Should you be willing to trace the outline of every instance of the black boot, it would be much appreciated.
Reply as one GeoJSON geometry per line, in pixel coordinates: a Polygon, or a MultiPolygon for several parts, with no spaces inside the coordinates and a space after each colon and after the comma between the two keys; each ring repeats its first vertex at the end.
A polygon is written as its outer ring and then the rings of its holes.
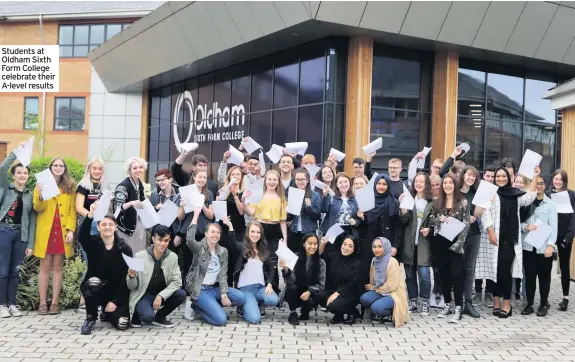
{"type": "Polygon", "coordinates": [[[528,305],[522,310],[521,315],[529,315],[533,313],[534,313],[534,309],[532,305],[528,305]]]}
{"type": "Polygon", "coordinates": [[[359,311],[358,313],[357,309],[353,308],[353,310],[349,313],[347,317],[344,321],[344,324],[351,325],[355,324],[359,315],[359,311]]]}
{"type": "Polygon", "coordinates": [[[569,300],[567,299],[563,299],[561,303],[559,303],[559,307],[558,310],[563,311],[567,311],[568,307],[568,304],[569,300]]]}
{"type": "Polygon", "coordinates": [[[472,301],[466,300],[464,305],[463,314],[469,315],[470,317],[475,318],[480,318],[480,314],[477,312],[473,306],[472,301]]]}
{"type": "Polygon", "coordinates": [[[305,321],[309,320],[310,307],[305,305],[301,307],[299,319],[301,321],[305,321]]]}
{"type": "Polygon", "coordinates": [[[331,319],[330,324],[340,324],[344,322],[344,319],[342,315],[338,314],[337,314],[331,319]]]}
{"type": "Polygon", "coordinates": [[[84,335],[90,335],[95,327],[96,321],[97,318],[93,316],[89,315],[85,320],[81,328],[81,334],[84,335]]]}
{"type": "Polygon", "coordinates": [[[290,323],[292,325],[299,325],[299,321],[298,319],[297,312],[296,311],[292,311],[289,316],[288,319],[288,323],[290,323]]]}

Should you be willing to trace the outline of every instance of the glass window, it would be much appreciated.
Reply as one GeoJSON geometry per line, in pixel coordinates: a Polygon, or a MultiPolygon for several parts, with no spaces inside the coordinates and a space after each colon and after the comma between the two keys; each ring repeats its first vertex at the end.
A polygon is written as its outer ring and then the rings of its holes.
{"type": "MultiPolygon", "coordinates": [[[[383,136],[383,146],[373,161],[373,168],[387,169],[388,159],[395,158],[400,158],[403,162],[408,164],[416,153],[420,150],[420,135],[419,131],[421,118],[428,116],[419,113],[396,110],[386,109],[374,107],[371,113],[371,127],[370,142],[383,136]]],[[[425,124],[428,122],[424,120],[425,124]]]]}
{"type": "Polygon", "coordinates": [[[418,110],[420,101],[421,91],[421,65],[419,61],[409,60],[379,56],[375,56],[373,63],[372,90],[372,106],[377,106],[406,109],[418,110]]]}
{"type": "Polygon", "coordinates": [[[268,110],[272,108],[272,87],[273,71],[270,69],[262,71],[256,72],[255,71],[252,77],[251,100],[251,111],[253,112],[263,110],[268,110]]]}
{"type": "MultiPolygon", "coordinates": [[[[150,162],[154,162],[158,161],[158,141],[156,140],[152,140],[151,138],[149,145],[149,160],[150,162]]],[[[151,135],[154,134],[158,134],[158,129],[157,127],[153,127],[149,130],[151,131],[151,135]]]]}
{"type": "Polygon", "coordinates": [[[299,142],[308,142],[308,149],[305,153],[311,153],[317,157],[316,161],[321,162],[322,148],[321,150],[322,141],[324,136],[323,131],[324,127],[323,120],[323,105],[314,105],[316,106],[300,107],[299,112],[297,140],[299,142]],[[313,129],[313,133],[309,131],[313,129]]]}
{"type": "Polygon", "coordinates": [[[323,90],[325,86],[325,66],[326,62],[324,57],[310,59],[301,61],[300,85],[299,96],[299,104],[319,103],[323,101],[323,90]]]}
{"type": "Polygon", "coordinates": [[[291,64],[278,67],[275,69],[274,84],[274,108],[281,108],[297,105],[297,98],[299,74],[299,66],[297,62],[295,64],[291,64]]]}
{"type": "Polygon", "coordinates": [[[485,164],[487,165],[491,164],[498,165],[503,158],[510,157],[514,159],[519,164],[523,155],[522,146],[522,124],[515,122],[506,122],[495,120],[486,120],[485,123],[487,128],[486,133],[488,136],[485,143],[485,164]]]}
{"type": "Polygon", "coordinates": [[[468,143],[470,146],[470,153],[465,155],[465,162],[478,168],[479,169],[483,169],[483,144],[484,146],[483,134],[484,120],[476,118],[458,117],[456,144],[464,143],[468,143]]]}
{"type": "Polygon", "coordinates": [[[90,44],[101,44],[104,42],[105,36],[106,25],[91,25],[90,28],[90,44]]]}
{"type": "Polygon", "coordinates": [[[243,105],[245,112],[250,112],[250,94],[251,80],[249,74],[232,80],[232,95],[231,93],[232,101],[232,105],[243,105]]]}
{"type": "Polygon", "coordinates": [[[88,25],[75,25],[74,28],[74,44],[79,45],[85,45],[89,44],[89,34],[90,26],[88,25]]]}
{"type": "Polygon", "coordinates": [[[255,113],[251,115],[251,118],[249,135],[257,141],[263,148],[267,152],[271,147],[271,112],[265,112],[255,113]]]}
{"type": "Polygon", "coordinates": [[[485,105],[485,81],[486,73],[477,71],[460,68],[458,76],[458,114],[463,116],[484,117],[485,113],[484,107],[485,105]]]}
{"type": "Polygon", "coordinates": [[[64,130],[66,131],[79,130],[84,130],[85,114],[85,98],[69,98],[57,97],[55,100],[55,111],[54,130],[64,130]]]}
{"type": "Polygon", "coordinates": [[[112,37],[122,31],[122,25],[120,24],[109,24],[108,26],[107,24],[106,39],[106,40],[110,39],[112,37]]]}
{"type": "Polygon", "coordinates": [[[524,130],[525,149],[529,149],[540,154],[543,158],[540,164],[542,175],[549,175],[553,173],[554,169],[555,139],[555,126],[550,126],[534,125],[526,124],[524,130]]]}
{"type": "Polygon", "coordinates": [[[64,26],[64,25],[59,27],[59,43],[60,45],[64,45],[69,44],[69,45],[73,44],[74,34],[73,35],[74,30],[74,26],[64,26]]]}
{"type": "Polygon", "coordinates": [[[74,46],[73,55],[75,57],[87,57],[88,51],[89,51],[89,47],[87,46],[74,46]]]}
{"type": "Polygon", "coordinates": [[[24,130],[34,130],[38,128],[39,101],[39,97],[24,97],[24,130]]]}
{"type": "Polygon", "coordinates": [[[554,125],[556,117],[555,112],[551,106],[551,100],[546,99],[542,99],[542,95],[550,89],[554,87],[557,83],[534,80],[530,79],[526,79],[525,90],[525,121],[528,122],[541,123],[554,125]]]}
{"type": "Polygon", "coordinates": [[[73,46],[61,46],[63,45],[59,46],[59,52],[61,57],[72,57],[73,55],[73,46]]]}
{"type": "Polygon", "coordinates": [[[523,99],[524,79],[511,76],[489,73],[487,79],[487,107],[486,118],[498,119],[506,121],[523,121],[523,99]]]}
{"type": "Polygon", "coordinates": [[[297,108],[288,108],[290,109],[278,110],[273,112],[273,120],[272,127],[273,125],[272,143],[280,145],[284,145],[285,143],[292,142],[296,141],[296,132],[297,112],[297,108]]]}

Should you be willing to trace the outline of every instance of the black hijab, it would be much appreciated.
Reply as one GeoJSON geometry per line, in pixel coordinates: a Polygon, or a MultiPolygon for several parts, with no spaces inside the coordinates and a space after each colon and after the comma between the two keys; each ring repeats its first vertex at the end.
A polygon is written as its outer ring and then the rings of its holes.
{"type": "Polygon", "coordinates": [[[367,212],[367,222],[370,224],[374,222],[386,212],[387,212],[389,216],[393,216],[397,214],[398,208],[398,201],[395,197],[391,191],[391,181],[388,175],[382,174],[376,177],[373,185],[373,189],[375,196],[375,208],[367,212]],[[377,184],[382,178],[386,180],[387,186],[387,190],[383,193],[379,193],[377,190],[377,184]]]}
{"type": "Polygon", "coordinates": [[[505,172],[508,180],[506,185],[499,187],[497,192],[500,200],[500,232],[499,239],[504,242],[511,241],[515,244],[518,242],[519,231],[518,204],[518,198],[526,194],[526,192],[516,188],[512,187],[511,177],[507,169],[503,167],[501,167],[495,170],[495,177],[497,177],[497,173],[501,170],[505,172]]]}
{"type": "Polygon", "coordinates": [[[317,284],[318,278],[319,278],[320,268],[319,241],[314,233],[308,233],[303,236],[301,245],[299,249],[299,257],[294,268],[294,270],[296,277],[296,282],[299,287],[306,287],[317,284]],[[311,237],[315,237],[318,241],[318,249],[312,256],[307,256],[305,248],[306,241],[311,237]],[[307,259],[310,258],[310,269],[308,274],[307,267],[307,259]]]}

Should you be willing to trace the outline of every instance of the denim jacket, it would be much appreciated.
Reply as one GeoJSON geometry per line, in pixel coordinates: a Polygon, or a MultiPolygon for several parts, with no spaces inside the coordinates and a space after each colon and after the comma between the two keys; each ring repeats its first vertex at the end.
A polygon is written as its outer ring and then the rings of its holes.
{"type": "MultiPolygon", "coordinates": [[[[325,217],[320,229],[324,235],[330,227],[334,225],[337,221],[343,201],[340,197],[336,196],[333,197],[328,195],[322,199],[321,212],[326,213],[325,217]]],[[[354,230],[361,222],[357,216],[359,208],[357,202],[353,196],[348,199],[348,203],[351,208],[351,216],[355,221],[354,230]]]]}
{"type": "MultiPolygon", "coordinates": [[[[0,165],[0,221],[4,218],[18,196],[18,192],[15,188],[14,184],[10,184],[8,178],[8,171],[17,157],[12,151],[0,165]]],[[[34,247],[36,222],[36,213],[33,208],[33,191],[25,187],[22,196],[23,206],[21,224],[21,241],[27,243],[27,249],[33,249],[34,247]]]]}
{"type": "Polygon", "coordinates": [[[552,231],[543,244],[541,248],[537,249],[537,254],[544,254],[546,247],[550,245],[554,246],[556,243],[558,228],[558,216],[556,204],[549,198],[545,195],[543,200],[539,206],[535,207],[533,215],[524,223],[521,223],[521,234],[523,242],[522,241],[523,250],[532,251],[534,247],[524,241],[529,232],[524,228],[528,225],[533,224],[538,220],[552,227],[552,231]]]}
{"type": "Polygon", "coordinates": [[[302,206],[300,216],[293,215],[293,220],[290,225],[290,231],[294,232],[294,233],[298,232],[298,224],[300,217],[301,219],[302,233],[315,233],[317,229],[318,224],[317,224],[321,217],[321,207],[322,199],[318,193],[312,190],[311,193],[311,206],[309,207],[305,205],[305,201],[302,206]]]}

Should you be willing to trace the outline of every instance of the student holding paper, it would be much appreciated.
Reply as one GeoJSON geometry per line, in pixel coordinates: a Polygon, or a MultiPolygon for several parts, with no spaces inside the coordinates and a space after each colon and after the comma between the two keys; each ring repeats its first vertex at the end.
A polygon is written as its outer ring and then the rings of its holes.
{"type": "MultiPolygon", "coordinates": [[[[249,216],[255,217],[256,221],[262,224],[274,267],[277,269],[277,257],[276,253],[281,238],[284,243],[288,244],[287,221],[287,200],[285,194],[285,189],[281,183],[280,174],[274,170],[269,170],[265,176],[263,190],[264,191],[262,199],[256,204],[250,204],[244,209],[249,216]]],[[[279,293],[279,276],[277,272],[274,275],[274,281],[273,285],[275,293],[279,293]]]]}
{"type": "Polygon", "coordinates": [[[458,324],[462,318],[463,297],[464,289],[464,244],[469,228],[469,205],[464,197],[461,193],[454,175],[448,174],[443,177],[439,198],[434,202],[433,209],[430,215],[429,225],[433,228],[433,232],[434,236],[433,241],[437,246],[439,252],[437,256],[438,267],[441,275],[442,288],[445,304],[443,311],[439,313],[438,317],[445,318],[452,314],[454,315],[447,322],[458,324]],[[445,223],[449,217],[456,219],[465,224],[463,229],[452,241],[439,234],[442,227],[449,227],[445,223]],[[451,306],[451,293],[452,289],[455,301],[455,310],[451,306]]]}
{"type": "MultiPolygon", "coordinates": [[[[175,161],[171,166],[171,171],[173,175],[174,179],[178,185],[182,186],[186,186],[191,178],[193,178],[193,172],[197,169],[205,170],[207,173],[208,169],[209,160],[203,155],[199,154],[194,155],[191,160],[192,169],[192,173],[190,174],[183,170],[183,164],[186,158],[190,153],[191,151],[183,150],[181,154],[177,157],[175,161]]],[[[214,196],[217,192],[218,185],[210,179],[208,179],[207,184],[207,188],[214,196]]]]}
{"type": "MultiPolygon", "coordinates": [[[[336,174],[335,169],[330,166],[326,165],[324,165],[320,170],[317,175],[317,179],[325,184],[329,186],[329,188],[335,192],[335,178],[336,174]]],[[[316,188],[315,191],[323,197],[323,190],[316,188]]]]}
{"type": "Polygon", "coordinates": [[[294,184],[292,173],[294,169],[294,158],[288,154],[285,154],[280,157],[279,166],[281,179],[284,189],[288,189],[289,186],[295,187],[295,182],[294,184]]]}
{"type": "Polygon", "coordinates": [[[316,159],[314,155],[310,154],[305,154],[302,158],[301,163],[301,167],[303,167],[311,165],[316,165],[316,159]]]}
{"type": "MultiPolygon", "coordinates": [[[[36,221],[36,212],[33,207],[33,191],[26,186],[29,176],[29,168],[17,163],[11,166],[16,159],[15,153],[11,152],[4,160],[0,166],[0,256],[0,303],[0,318],[6,318],[11,316],[18,317],[23,316],[16,302],[17,289],[20,282],[19,268],[25,256],[31,256],[34,248],[36,221]],[[9,171],[13,178],[13,183],[9,183],[9,171]]],[[[19,147],[23,148],[26,142],[22,142],[19,147]]]]}
{"type": "Polygon", "coordinates": [[[366,212],[359,211],[357,216],[365,225],[365,233],[362,237],[362,241],[360,253],[361,262],[360,283],[364,285],[369,283],[369,275],[370,267],[373,257],[371,245],[374,239],[380,235],[392,241],[392,256],[396,256],[401,243],[402,235],[402,227],[399,212],[399,202],[394,196],[390,187],[391,181],[389,176],[383,174],[377,176],[374,181],[373,189],[375,200],[375,208],[366,212]]]}
{"type": "Polygon", "coordinates": [[[537,277],[539,280],[540,305],[537,311],[537,315],[542,317],[547,315],[548,306],[548,299],[551,283],[551,272],[553,260],[552,258],[557,236],[558,224],[558,219],[557,206],[550,198],[545,195],[546,184],[545,179],[541,176],[537,176],[537,197],[533,203],[534,209],[533,214],[525,221],[521,223],[521,227],[523,240],[522,244],[523,248],[523,266],[525,273],[525,284],[527,296],[527,304],[520,314],[525,315],[529,315],[535,312],[533,308],[537,277]],[[551,227],[552,231],[542,243],[540,247],[536,247],[525,241],[528,233],[537,229],[536,222],[541,222],[551,227]]]}
{"type": "Polygon", "coordinates": [[[101,322],[109,322],[118,329],[123,330],[127,329],[130,323],[129,302],[129,292],[126,282],[128,267],[122,254],[133,257],[132,248],[122,240],[117,232],[116,218],[110,213],[97,223],[98,235],[91,235],[90,231],[97,203],[93,203],[90,207],[90,211],[82,223],[79,233],[79,241],[85,251],[89,261],[87,271],[80,288],[86,303],[86,318],[81,328],[81,334],[91,334],[98,318],[98,307],[103,307],[99,317],[101,322]]]}
{"type": "MultiPolygon", "coordinates": [[[[510,302],[512,291],[512,277],[521,278],[523,274],[522,269],[522,246],[520,242],[520,207],[531,205],[536,197],[537,176],[533,179],[529,193],[512,187],[512,179],[506,167],[499,167],[495,173],[495,183],[499,188],[490,209],[485,211],[482,218],[483,227],[488,233],[491,245],[491,264],[487,278],[495,281],[494,301],[493,314],[502,318],[507,318],[512,315],[512,307],[510,302]]],[[[535,175],[539,176],[540,168],[535,167],[535,175]]]]}
{"type": "Polygon", "coordinates": [[[60,158],[53,158],[48,166],[56,182],[60,192],[57,196],[47,200],[42,199],[42,184],[37,184],[34,193],[33,201],[34,209],[37,213],[37,221],[35,235],[34,255],[40,259],[40,264],[38,280],[40,303],[38,314],[42,315],[49,314],[59,314],[60,310],[58,305],[60,292],[62,287],[63,269],[63,259],[72,257],[74,253],[73,241],[77,223],[77,216],[75,208],[75,183],[71,176],[64,160],[60,158]],[[52,271],[52,294],[51,305],[49,310],[47,304],[48,285],[50,277],[52,271]]]}
{"type": "Polygon", "coordinates": [[[356,192],[360,190],[368,184],[369,182],[368,178],[364,175],[363,176],[355,177],[353,179],[352,192],[353,190],[355,196],[356,192]]]}
{"type": "MultiPolygon", "coordinates": [[[[569,293],[571,279],[570,272],[570,261],[571,257],[573,240],[575,237],[575,213],[562,213],[558,215],[558,229],[556,242],[559,262],[561,273],[561,282],[563,295],[563,299],[559,305],[559,311],[568,311],[569,293]]],[[[558,192],[567,191],[572,208],[575,210],[575,191],[568,189],[568,177],[566,171],[559,169],[553,172],[551,189],[549,195],[558,192]]]]}
{"type": "Polygon", "coordinates": [[[409,318],[405,285],[400,268],[399,262],[391,256],[391,252],[392,248],[389,240],[385,238],[380,237],[373,240],[372,249],[374,256],[370,269],[370,277],[369,284],[364,285],[366,292],[360,297],[360,302],[364,308],[370,308],[373,315],[380,318],[383,317],[392,316],[396,328],[401,327],[409,318]]]}
{"type": "Polygon", "coordinates": [[[403,262],[405,271],[409,300],[409,311],[417,311],[418,307],[418,299],[420,296],[422,300],[420,315],[427,316],[430,314],[429,305],[431,286],[430,268],[432,263],[429,227],[429,217],[433,208],[433,201],[431,193],[431,183],[428,175],[422,172],[418,172],[413,181],[411,188],[411,193],[415,200],[415,205],[412,210],[401,209],[401,219],[404,229],[403,237],[399,249],[398,261],[403,262]],[[418,277],[419,279],[419,291],[418,288],[418,277]]]}
{"type": "Polygon", "coordinates": [[[286,284],[285,295],[285,299],[289,306],[290,314],[287,322],[294,325],[299,325],[299,321],[305,321],[309,320],[309,313],[317,304],[318,297],[325,287],[326,273],[326,262],[320,257],[319,250],[319,242],[317,236],[313,233],[307,233],[302,239],[299,249],[299,257],[293,270],[289,269],[285,261],[280,259],[280,267],[286,284]],[[298,318],[296,309],[301,306],[300,315],[298,318]]]}
{"type": "Polygon", "coordinates": [[[259,222],[250,222],[247,227],[246,233],[243,240],[241,250],[241,257],[237,260],[234,270],[234,285],[244,296],[244,304],[238,307],[238,313],[243,316],[248,323],[253,324],[259,324],[262,317],[266,315],[265,308],[275,306],[279,303],[279,296],[274,292],[273,283],[276,272],[277,259],[272,258],[264,233],[264,227],[259,222]]]}
{"type": "Polygon", "coordinates": [[[145,249],[147,241],[146,230],[137,213],[136,208],[143,209],[142,203],[145,199],[143,182],[141,180],[147,168],[147,162],[139,157],[132,157],[127,159],[124,165],[127,176],[116,188],[114,192],[113,207],[116,214],[120,210],[117,218],[118,232],[123,240],[131,247],[134,252],[138,252],[145,249]]]}
{"type": "Polygon", "coordinates": [[[342,323],[351,325],[355,323],[357,319],[360,315],[356,307],[359,302],[361,291],[361,287],[359,277],[359,269],[361,261],[359,257],[359,250],[360,246],[358,238],[347,234],[341,244],[340,250],[329,253],[324,252],[325,247],[329,242],[326,237],[322,238],[319,251],[326,263],[326,280],[324,289],[317,298],[317,302],[335,315],[329,323],[333,325],[342,323]],[[347,313],[347,319],[343,318],[347,313]]]}
{"type": "Polygon", "coordinates": [[[322,201],[321,212],[326,213],[325,217],[321,225],[321,231],[324,235],[333,225],[337,223],[343,228],[344,232],[336,239],[334,243],[326,246],[326,254],[339,251],[344,235],[351,235],[358,236],[357,227],[361,222],[358,216],[359,207],[351,189],[350,178],[343,173],[338,173],[335,179],[336,187],[335,195],[333,197],[329,195],[329,187],[323,190],[323,197],[322,201]]]}
{"type": "MultiPolygon", "coordinates": [[[[227,281],[228,257],[228,250],[219,244],[222,230],[219,224],[212,223],[206,226],[204,238],[199,241],[197,239],[197,224],[202,210],[198,208],[193,211],[193,217],[186,238],[186,245],[190,250],[193,257],[192,263],[189,269],[185,271],[186,275],[184,284],[191,301],[187,301],[185,308],[186,319],[193,320],[193,313],[187,310],[193,308],[205,322],[213,326],[225,326],[227,322],[227,316],[222,307],[241,306],[244,302],[244,294],[237,289],[229,287],[227,281]]],[[[236,239],[232,224],[226,219],[229,230],[228,238],[236,239]]]]}
{"type": "Polygon", "coordinates": [[[165,328],[175,327],[174,323],[165,318],[182,304],[186,298],[186,293],[182,288],[181,273],[178,263],[178,255],[168,249],[171,237],[171,231],[164,225],[158,225],[152,228],[151,235],[153,244],[145,250],[141,251],[135,255],[136,259],[142,260],[144,267],[143,271],[128,270],[127,286],[130,291],[129,305],[130,313],[132,317],[131,326],[135,328],[141,327],[142,323],[151,324],[165,328]]]}
{"type": "Polygon", "coordinates": [[[388,163],[388,170],[390,182],[388,184],[391,191],[394,196],[398,199],[403,192],[403,185],[410,186],[400,178],[401,173],[402,169],[402,163],[401,159],[397,158],[391,158],[388,163]]]}
{"type": "MultiPolygon", "coordinates": [[[[154,188],[150,197],[150,201],[156,210],[161,210],[166,200],[169,200],[176,205],[180,204],[179,186],[173,182],[173,177],[171,171],[165,168],[160,170],[154,175],[157,187],[160,189],[154,188]]],[[[171,238],[169,248],[172,252],[178,252],[180,248],[183,238],[176,233],[179,227],[179,221],[177,218],[169,227],[171,238]]]]}
{"type": "Polygon", "coordinates": [[[303,236],[309,233],[315,233],[318,228],[318,222],[321,217],[321,204],[322,200],[320,195],[316,192],[311,190],[310,183],[310,177],[308,172],[305,168],[301,168],[295,171],[295,183],[298,189],[305,190],[306,194],[301,209],[300,216],[293,215],[292,221],[289,227],[288,241],[289,240],[288,246],[293,252],[297,252],[300,249],[303,236]]]}
{"type": "Polygon", "coordinates": [[[353,160],[353,168],[354,174],[352,180],[358,177],[364,176],[370,179],[372,176],[371,166],[371,162],[376,153],[376,152],[366,155],[366,160],[358,157],[353,160]]]}

